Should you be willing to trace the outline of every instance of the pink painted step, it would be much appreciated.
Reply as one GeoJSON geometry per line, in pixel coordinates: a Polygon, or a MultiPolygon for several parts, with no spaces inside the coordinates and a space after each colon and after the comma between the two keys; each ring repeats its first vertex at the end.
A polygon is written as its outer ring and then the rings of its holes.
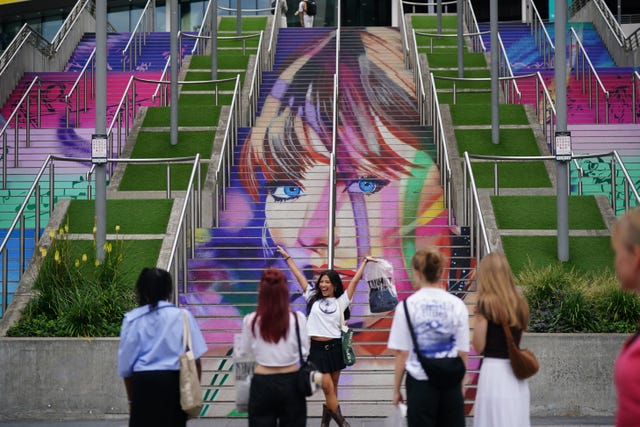
{"type": "MultiPolygon", "coordinates": [[[[66,127],[66,110],[65,95],[69,93],[77,77],[77,73],[70,72],[66,73],[41,73],[42,84],[41,95],[41,127],[46,128],[66,127]]],[[[110,72],[107,75],[107,124],[110,122],[121,99],[132,74],[148,80],[159,80],[161,73],[157,72],[138,72],[134,73],[110,72]]],[[[77,105],[75,95],[71,99],[71,113],[69,117],[69,127],[90,127],[95,126],[95,100],[87,95],[87,111],[84,111],[84,100],[83,96],[84,80],[78,86],[80,106],[80,118],[76,124],[76,113],[77,105]]],[[[4,118],[9,118],[13,110],[23,95],[25,89],[33,79],[34,75],[25,75],[8,100],[0,111],[4,118]]],[[[157,86],[151,83],[136,82],[136,106],[152,106],[151,98],[157,86]]],[[[36,95],[33,96],[30,107],[30,120],[35,123],[37,112],[36,95]]],[[[20,127],[24,127],[25,113],[19,115],[20,127]]],[[[91,89],[91,83],[87,81],[87,91],[91,89]]]]}

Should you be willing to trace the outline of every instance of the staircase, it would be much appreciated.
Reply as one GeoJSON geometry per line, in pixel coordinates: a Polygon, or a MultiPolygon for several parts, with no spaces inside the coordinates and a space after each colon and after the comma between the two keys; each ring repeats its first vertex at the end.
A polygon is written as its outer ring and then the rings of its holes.
{"type": "MultiPolygon", "coordinates": [[[[274,70],[263,74],[258,117],[254,128],[242,130],[219,228],[199,231],[200,243],[190,264],[187,292],[180,295],[181,303],[189,305],[199,322],[210,349],[204,364],[204,380],[207,384],[205,416],[234,416],[234,392],[230,358],[234,334],[240,332],[242,315],[255,310],[258,284],[262,268],[274,266],[285,270],[289,278],[292,309],[305,311],[305,304],[296,281],[274,249],[282,244],[310,280],[326,266],[329,244],[334,246],[335,267],[348,279],[362,257],[369,254],[389,260],[393,264],[400,300],[412,293],[409,262],[416,247],[438,244],[451,260],[445,279],[450,291],[466,295],[470,265],[468,235],[448,225],[437,168],[433,162],[432,129],[419,126],[412,75],[404,69],[399,33],[393,28],[352,28],[342,29],[339,69],[340,87],[337,139],[336,229],[333,243],[328,241],[329,159],[332,131],[333,76],[335,72],[335,30],[330,28],[280,28],[274,70]]],[[[339,398],[344,413],[348,416],[387,416],[391,402],[393,378],[393,356],[385,347],[393,313],[370,313],[367,284],[360,282],[354,296],[349,324],[355,329],[356,365],[341,372],[339,398]]],[[[321,414],[322,392],[309,399],[309,416],[321,414]]]]}

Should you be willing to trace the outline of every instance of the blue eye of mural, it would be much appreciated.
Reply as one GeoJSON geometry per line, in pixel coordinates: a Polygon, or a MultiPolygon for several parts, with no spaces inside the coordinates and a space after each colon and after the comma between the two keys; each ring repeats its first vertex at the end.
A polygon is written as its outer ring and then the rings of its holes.
{"type": "Polygon", "coordinates": [[[297,199],[305,194],[303,189],[299,185],[293,184],[287,184],[285,185],[278,185],[271,187],[270,194],[276,202],[287,201],[297,199]]]}
{"type": "Polygon", "coordinates": [[[366,195],[374,194],[381,190],[390,183],[386,180],[373,178],[361,178],[353,181],[347,186],[346,191],[354,193],[362,193],[366,195]]]}

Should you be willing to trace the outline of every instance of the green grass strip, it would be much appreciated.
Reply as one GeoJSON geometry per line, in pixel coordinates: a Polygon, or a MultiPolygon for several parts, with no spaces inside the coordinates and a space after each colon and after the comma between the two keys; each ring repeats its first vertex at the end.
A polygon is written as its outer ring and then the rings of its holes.
{"type": "MultiPolygon", "coordinates": [[[[457,104],[450,106],[451,115],[454,126],[465,125],[491,125],[492,116],[491,109],[484,105],[457,104]]],[[[500,124],[523,125],[529,125],[528,119],[523,105],[517,104],[503,104],[499,106],[500,124]]]]}
{"type": "Polygon", "coordinates": [[[540,150],[536,143],[535,136],[530,128],[525,128],[521,129],[499,129],[500,144],[492,144],[492,129],[456,129],[455,134],[458,146],[459,155],[462,156],[465,151],[471,154],[499,156],[540,156],[540,150]]]}
{"type": "MultiPolygon", "coordinates": [[[[217,86],[218,90],[231,91],[235,88],[235,80],[225,81],[227,82],[213,83],[185,84],[182,88],[182,92],[205,91],[214,91],[217,86]]],[[[211,76],[210,72],[204,71],[190,71],[186,73],[185,81],[211,81],[211,76]]],[[[231,78],[235,78],[240,73],[240,81],[243,82],[245,73],[231,72],[218,72],[218,80],[222,80],[231,78]]]]}
{"type": "MultiPolygon", "coordinates": [[[[497,224],[500,229],[519,229],[552,230],[557,229],[557,196],[492,196],[491,199],[497,224]]],[[[570,230],[605,230],[606,228],[600,211],[594,196],[570,196],[568,206],[569,226],[570,230]]]]}
{"type": "MultiPolygon", "coordinates": [[[[452,89],[455,85],[457,90],[464,89],[483,89],[490,93],[490,87],[491,83],[490,80],[457,80],[441,79],[437,77],[459,78],[457,70],[433,70],[435,84],[437,89],[452,89]]],[[[490,78],[489,70],[485,69],[477,69],[475,70],[464,70],[464,79],[483,78],[490,78]]]]}
{"type": "Polygon", "coordinates": [[[214,92],[206,94],[188,93],[184,93],[180,94],[179,99],[179,105],[185,106],[188,105],[208,106],[225,105],[230,105],[233,98],[233,94],[222,93],[218,93],[218,99],[216,103],[216,98],[214,92]]]}
{"type": "MultiPolygon", "coordinates": [[[[417,30],[422,29],[430,29],[437,30],[438,25],[437,16],[425,16],[415,15],[411,17],[412,28],[417,30]]],[[[457,30],[457,16],[445,15],[441,15],[441,28],[444,30],[457,30]]]]}
{"type": "MultiPolygon", "coordinates": [[[[179,131],[178,136],[178,144],[170,145],[170,132],[140,132],[136,141],[131,158],[154,158],[187,157],[200,153],[202,159],[210,159],[215,132],[193,131],[179,131]]],[[[124,191],[166,191],[166,164],[129,164],[126,168],[119,190],[124,191]]],[[[186,190],[187,184],[192,164],[176,164],[171,167],[171,190],[186,190]]],[[[201,175],[203,182],[206,176],[207,165],[203,164],[201,175]]]]}
{"type": "MultiPolygon", "coordinates": [[[[457,48],[457,36],[451,37],[452,34],[443,33],[444,37],[439,37],[433,33],[427,33],[430,35],[416,33],[416,42],[419,47],[425,47],[429,49],[432,45],[434,48],[438,47],[457,48]]],[[[463,49],[468,52],[466,45],[463,45],[463,49]]]]}
{"type": "MultiPolygon", "coordinates": [[[[267,21],[267,16],[246,17],[246,16],[242,18],[241,31],[247,31],[258,32],[266,29],[267,21]]],[[[234,16],[230,16],[228,17],[222,17],[219,24],[218,29],[220,31],[236,31],[237,25],[237,18],[234,16]]]]}
{"type": "MultiPolygon", "coordinates": [[[[218,126],[221,107],[212,105],[184,105],[180,104],[178,108],[178,126],[218,126]]],[[[150,107],[147,112],[142,127],[167,127],[170,123],[170,107],[150,107]]],[[[214,95],[209,95],[213,102],[214,95]]]]}
{"type": "MultiPolygon", "coordinates": [[[[499,188],[535,188],[537,187],[550,188],[552,185],[544,164],[541,160],[540,162],[500,162],[498,170],[499,188]]],[[[493,163],[473,163],[472,168],[477,187],[482,188],[493,188],[494,184],[494,167],[493,163]]]]}
{"type": "MultiPolygon", "coordinates": [[[[491,95],[489,91],[485,91],[483,92],[460,92],[456,94],[456,104],[453,104],[453,93],[438,93],[438,99],[440,104],[448,104],[453,105],[462,104],[487,104],[490,105],[491,101],[491,95]]],[[[486,105],[485,108],[489,108],[486,105]]]]}
{"type": "MultiPolygon", "coordinates": [[[[244,56],[237,53],[233,54],[227,53],[222,53],[218,52],[217,61],[218,70],[223,70],[228,69],[235,70],[239,69],[246,70],[248,66],[249,59],[248,55],[244,56]]],[[[194,55],[191,60],[189,65],[189,69],[207,69],[211,70],[211,55],[194,55]]]]}
{"type": "MultiPolygon", "coordinates": [[[[108,199],[106,203],[106,213],[107,221],[106,228],[108,234],[115,234],[115,227],[120,226],[119,234],[165,234],[173,203],[173,199],[108,199]]],[[[93,232],[95,212],[95,202],[91,200],[72,200],[68,209],[65,224],[68,222],[70,233],[89,234],[93,232]]]]}
{"type": "MultiPolygon", "coordinates": [[[[423,49],[419,49],[419,53],[425,53],[427,56],[427,60],[430,68],[450,68],[454,69],[457,68],[458,62],[458,56],[454,49],[449,53],[443,53],[439,52],[429,53],[427,49],[421,48],[423,49]]],[[[486,68],[487,66],[484,55],[480,53],[465,53],[463,60],[465,67],[479,67],[486,68]]]]}
{"type": "MultiPolygon", "coordinates": [[[[502,236],[503,250],[515,275],[524,270],[529,262],[541,268],[553,264],[559,263],[557,256],[557,236],[502,236]]],[[[569,261],[561,263],[565,271],[575,270],[586,273],[596,273],[600,274],[606,269],[612,269],[614,255],[611,247],[610,238],[606,236],[596,236],[594,237],[569,237],[569,261]]]]}

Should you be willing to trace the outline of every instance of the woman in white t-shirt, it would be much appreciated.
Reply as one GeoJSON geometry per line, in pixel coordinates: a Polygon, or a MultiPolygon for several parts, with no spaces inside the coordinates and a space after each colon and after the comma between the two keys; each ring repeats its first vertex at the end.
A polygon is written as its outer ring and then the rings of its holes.
{"type": "MultiPolygon", "coordinates": [[[[444,265],[444,258],[440,251],[435,248],[417,250],[412,259],[415,293],[406,299],[407,309],[421,354],[427,358],[461,357],[465,365],[469,349],[469,336],[468,311],[463,301],[445,290],[440,283],[444,265]]],[[[465,423],[462,384],[446,388],[437,387],[430,382],[420,363],[416,354],[405,314],[404,304],[397,304],[389,337],[388,348],[396,351],[393,404],[397,405],[404,401],[401,390],[402,379],[406,370],[407,418],[408,427],[464,427],[465,423]]]]}
{"type": "Polygon", "coordinates": [[[321,423],[321,427],[328,427],[332,417],[340,427],[349,427],[349,424],[342,415],[337,396],[340,373],[346,366],[342,358],[341,319],[340,311],[343,311],[345,320],[350,317],[349,307],[357,284],[362,276],[366,262],[377,260],[372,257],[366,257],[357,270],[345,290],[339,273],[334,270],[326,270],[320,273],[314,286],[310,286],[306,278],[289,255],[283,248],[278,246],[278,251],[283,257],[300,284],[307,304],[308,320],[307,324],[311,341],[310,354],[309,358],[323,374],[322,387],[325,398],[321,423]]]}
{"type": "Polygon", "coordinates": [[[241,343],[237,351],[240,356],[254,353],[257,363],[251,383],[248,410],[250,427],[266,426],[305,427],[307,415],[306,398],[297,389],[297,374],[300,358],[297,328],[299,332],[302,354],[305,359],[309,352],[309,342],[306,317],[301,312],[291,312],[289,304],[289,293],[286,277],[280,269],[267,269],[263,271],[258,293],[258,303],[256,311],[248,314],[244,317],[241,343]]]}

